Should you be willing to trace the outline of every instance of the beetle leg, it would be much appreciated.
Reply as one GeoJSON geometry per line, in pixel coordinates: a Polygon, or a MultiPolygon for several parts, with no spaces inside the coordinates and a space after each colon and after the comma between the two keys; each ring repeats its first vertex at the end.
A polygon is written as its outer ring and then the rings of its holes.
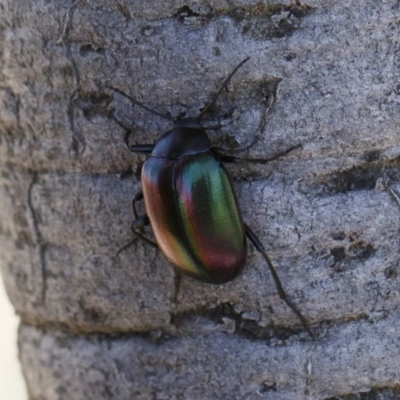
{"type": "MultiPolygon", "coordinates": [[[[275,155],[269,158],[264,159],[260,158],[251,159],[238,157],[231,155],[223,154],[220,148],[212,148],[211,150],[214,155],[221,161],[227,163],[234,163],[243,162],[254,163],[265,164],[276,160],[284,156],[297,149],[302,147],[301,143],[293,146],[286,150],[275,155]]],[[[243,150],[242,149],[238,149],[237,153],[243,150]]],[[[245,151],[248,148],[244,148],[245,151]]]]}
{"type": "Polygon", "coordinates": [[[135,217],[137,220],[139,217],[136,208],[136,202],[137,202],[143,199],[143,191],[141,190],[137,192],[132,201],[132,210],[135,217]]]}
{"type": "Polygon", "coordinates": [[[110,108],[110,112],[109,115],[114,122],[115,122],[121,127],[125,130],[127,131],[131,131],[131,129],[123,124],[114,114],[115,109],[114,108],[110,108]]]}
{"type": "Polygon", "coordinates": [[[142,228],[147,225],[149,225],[149,220],[147,215],[146,214],[134,220],[131,224],[131,230],[134,235],[148,244],[158,249],[158,245],[154,242],[147,238],[139,232],[138,231],[142,228]]]}
{"type": "MultiPolygon", "coordinates": [[[[135,236],[139,237],[138,233],[142,235],[143,227],[147,225],[149,225],[149,221],[147,215],[140,217],[139,218],[138,213],[136,207],[136,202],[143,200],[143,191],[139,190],[134,197],[132,201],[132,210],[134,215],[136,219],[131,223],[131,230],[135,235],[135,236]],[[143,220],[142,219],[146,218],[146,220],[141,221],[143,220]]],[[[152,245],[156,245],[153,241],[152,243],[151,241],[152,245]]]]}
{"type": "Polygon", "coordinates": [[[135,236],[135,238],[125,245],[118,250],[116,254],[116,257],[118,257],[120,253],[121,253],[126,249],[135,243],[135,242],[137,238],[135,236]]]}
{"type": "Polygon", "coordinates": [[[129,139],[132,133],[133,132],[129,129],[125,128],[126,132],[124,137],[124,141],[126,146],[131,152],[138,153],[143,153],[147,154],[151,153],[155,145],[151,144],[132,145],[129,143],[129,139]]]}
{"type": "Polygon", "coordinates": [[[174,303],[175,303],[179,302],[177,300],[180,288],[181,279],[182,275],[178,270],[174,268],[174,291],[171,297],[171,301],[174,303]]]}
{"type": "Polygon", "coordinates": [[[124,142],[126,146],[131,152],[138,153],[143,153],[147,154],[151,153],[154,147],[154,145],[152,144],[132,145],[129,143],[129,139],[132,133],[132,130],[116,118],[113,112],[115,110],[111,110],[110,114],[111,118],[112,119],[121,127],[125,130],[124,141],[124,142]]]}
{"type": "Polygon", "coordinates": [[[133,145],[127,144],[128,149],[132,152],[134,153],[138,153],[149,154],[151,153],[154,147],[155,146],[151,144],[133,145]]]}
{"type": "Polygon", "coordinates": [[[250,144],[244,147],[228,150],[225,149],[220,147],[213,147],[212,146],[211,151],[218,156],[224,156],[225,154],[240,153],[245,151],[253,147],[260,139],[257,135],[250,144]]]}
{"type": "Polygon", "coordinates": [[[282,286],[281,282],[277,273],[271,261],[264,248],[264,247],[250,227],[245,224],[246,235],[253,244],[258,252],[259,251],[262,254],[270,270],[276,286],[280,297],[292,310],[296,314],[300,320],[303,326],[312,338],[314,338],[314,336],[305,317],[301,313],[298,309],[288,298],[282,286]]]}
{"type": "MultiPolygon", "coordinates": [[[[157,244],[146,238],[139,232],[136,231],[141,229],[145,226],[149,225],[149,221],[147,215],[142,215],[144,216],[138,217],[131,223],[131,230],[134,235],[135,235],[134,239],[122,247],[117,251],[116,256],[118,257],[120,253],[135,243],[137,239],[140,239],[153,246],[158,248],[157,244]]],[[[134,204],[134,200],[133,199],[132,206],[134,210],[134,214],[136,211],[134,204]]],[[[139,192],[135,197],[135,198],[139,195],[140,197],[141,192],[139,192]]]]}

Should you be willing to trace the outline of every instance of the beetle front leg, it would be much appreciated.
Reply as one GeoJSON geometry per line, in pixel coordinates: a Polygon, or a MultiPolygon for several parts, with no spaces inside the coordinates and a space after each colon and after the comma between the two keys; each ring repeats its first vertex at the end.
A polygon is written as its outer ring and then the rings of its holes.
{"type": "Polygon", "coordinates": [[[230,155],[240,153],[250,149],[251,148],[260,140],[260,137],[256,136],[250,144],[244,147],[227,150],[221,147],[216,146],[211,148],[211,150],[215,155],[220,156],[226,155],[230,153],[230,155]]]}
{"type": "Polygon", "coordinates": [[[132,152],[136,153],[149,154],[153,151],[154,146],[155,145],[151,144],[131,145],[129,142],[129,139],[132,133],[131,129],[127,129],[124,137],[124,141],[127,148],[132,152]]]}
{"type": "Polygon", "coordinates": [[[113,110],[111,110],[110,114],[109,114],[114,121],[121,127],[125,130],[124,141],[125,144],[128,149],[132,152],[137,153],[149,154],[153,151],[154,145],[152,144],[132,145],[129,143],[129,139],[132,134],[132,130],[128,127],[126,126],[120,121],[115,117],[113,110]]]}
{"type": "Polygon", "coordinates": [[[264,248],[264,247],[250,227],[245,224],[246,235],[253,244],[257,250],[262,254],[270,270],[276,286],[280,297],[292,310],[296,314],[300,320],[303,326],[310,336],[314,339],[314,336],[312,332],[306,319],[298,309],[288,298],[282,286],[281,282],[277,273],[271,261],[264,248]]]}
{"type": "Polygon", "coordinates": [[[273,156],[269,158],[261,159],[263,158],[250,159],[246,158],[242,158],[226,154],[223,153],[222,149],[218,148],[212,148],[211,150],[214,155],[221,161],[227,163],[233,163],[244,162],[264,164],[274,161],[284,156],[297,149],[302,147],[301,143],[293,146],[288,149],[273,156]]]}

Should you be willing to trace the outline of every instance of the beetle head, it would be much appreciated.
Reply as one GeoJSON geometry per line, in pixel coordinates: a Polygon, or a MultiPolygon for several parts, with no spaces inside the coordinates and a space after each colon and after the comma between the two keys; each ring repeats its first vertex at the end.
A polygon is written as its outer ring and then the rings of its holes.
{"type": "Polygon", "coordinates": [[[152,156],[157,157],[161,157],[175,160],[185,156],[192,155],[210,150],[211,143],[206,133],[197,119],[185,119],[175,122],[173,128],[162,135],[155,145],[152,152],[152,156]]]}

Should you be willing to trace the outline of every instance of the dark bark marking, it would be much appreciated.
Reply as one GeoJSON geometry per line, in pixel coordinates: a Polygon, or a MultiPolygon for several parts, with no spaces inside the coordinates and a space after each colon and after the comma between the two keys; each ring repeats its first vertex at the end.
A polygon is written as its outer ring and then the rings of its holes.
{"type": "Polygon", "coordinates": [[[85,139],[80,131],[76,127],[74,119],[74,102],[77,91],[78,92],[80,85],[80,77],[79,72],[71,51],[71,45],[68,38],[74,11],[80,0],[75,0],[68,9],[65,18],[63,29],[59,39],[57,43],[62,45],[65,51],[67,59],[70,61],[75,82],[75,88],[69,98],[67,112],[70,128],[72,132],[72,137],[71,150],[75,158],[84,153],[86,145],[85,139]]]}
{"type": "Polygon", "coordinates": [[[32,195],[33,186],[37,183],[38,175],[35,173],[31,182],[28,189],[27,203],[31,216],[33,224],[36,240],[41,268],[42,282],[42,286],[41,301],[43,306],[45,304],[47,287],[47,269],[45,255],[46,248],[46,244],[43,239],[39,226],[35,211],[33,206],[32,195]]]}

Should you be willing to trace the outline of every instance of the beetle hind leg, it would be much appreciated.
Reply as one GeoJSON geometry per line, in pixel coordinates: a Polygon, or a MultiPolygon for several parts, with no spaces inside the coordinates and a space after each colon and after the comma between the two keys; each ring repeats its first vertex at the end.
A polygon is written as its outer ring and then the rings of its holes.
{"type": "Polygon", "coordinates": [[[282,286],[281,282],[277,273],[269,257],[264,248],[264,247],[250,227],[245,224],[246,235],[253,244],[257,250],[262,254],[270,270],[276,286],[280,297],[292,310],[297,316],[301,322],[303,326],[310,336],[314,339],[314,336],[309,326],[308,322],[296,306],[292,302],[287,296],[282,286]]]}

